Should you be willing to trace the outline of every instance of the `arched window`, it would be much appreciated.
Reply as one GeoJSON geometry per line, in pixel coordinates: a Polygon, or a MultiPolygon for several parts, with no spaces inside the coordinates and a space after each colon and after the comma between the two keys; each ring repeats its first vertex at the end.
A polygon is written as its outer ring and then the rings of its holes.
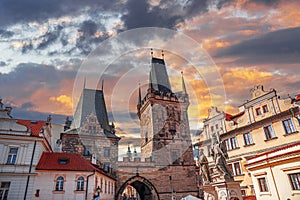
{"type": "Polygon", "coordinates": [[[58,191],[63,191],[64,179],[62,176],[59,176],[56,180],[56,185],[55,190],[58,191]]]}
{"type": "Polygon", "coordinates": [[[83,177],[79,177],[77,180],[77,189],[75,190],[79,191],[83,191],[84,189],[84,178],[83,177]]]}

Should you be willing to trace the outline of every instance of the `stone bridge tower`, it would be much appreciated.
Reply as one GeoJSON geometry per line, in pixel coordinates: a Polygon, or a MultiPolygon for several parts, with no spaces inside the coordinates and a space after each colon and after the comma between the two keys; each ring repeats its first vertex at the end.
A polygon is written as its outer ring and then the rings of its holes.
{"type": "Polygon", "coordinates": [[[141,200],[161,200],[180,199],[190,194],[196,196],[198,195],[198,191],[196,181],[195,167],[187,112],[189,104],[189,99],[182,75],[182,91],[175,93],[172,91],[164,59],[152,57],[151,62],[149,80],[149,86],[143,99],[141,95],[141,90],[139,90],[139,96],[137,108],[137,113],[140,120],[141,136],[141,154],[142,158],[135,158],[132,162],[129,158],[124,158],[123,162],[118,162],[118,172],[117,193],[116,198],[119,200],[121,193],[126,186],[130,185],[135,188],[140,195],[141,200]]]}

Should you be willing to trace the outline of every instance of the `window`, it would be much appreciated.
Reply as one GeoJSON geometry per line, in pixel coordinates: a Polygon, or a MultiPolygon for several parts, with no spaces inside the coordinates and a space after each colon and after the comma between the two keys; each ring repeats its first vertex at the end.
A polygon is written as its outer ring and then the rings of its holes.
{"type": "Polygon", "coordinates": [[[240,162],[233,162],[235,163],[230,163],[228,166],[229,168],[232,172],[234,176],[242,175],[242,170],[241,169],[240,162]]]}
{"type": "Polygon", "coordinates": [[[84,178],[83,177],[79,177],[77,180],[77,185],[76,190],[79,191],[83,191],[84,189],[84,178]]]}
{"type": "Polygon", "coordinates": [[[10,147],[8,156],[7,161],[6,165],[7,164],[15,164],[16,162],[17,155],[18,149],[17,147],[10,147]]]}
{"type": "Polygon", "coordinates": [[[179,159],[178,155],[176,151],[172,151],[171,154],[172,163],[176,165],[177,164],[179,164],[179,159]]]}
{"type": "Polygon", "coordinates": [[[241,190],[241,192],[242,196],[246,196],[246,190],[241,190]]]}
{"type": "Polygon", "coordinates": [[[145,135],[145,141],[147,144],[148,140],[148,132],[146,130],[145,135]]]}
{"type": "Polygon", "coordinates": [[[60,176],[56,179],[56,183],[55,190],[58,191],[63,191],[64,179],[62,176],[60,176]]]}
{"type": "Polygon", "coordinates": [[[234,172],[233,170],[234,175],[241,175],[242,173],[241,166],[240,168],[240,163],[238,162],[234,163],[233,162],[233,166],[234,172]]]}
{"type": "Polygon", "coordinates": [[[83,155],[86,156],[90,155],[90,153],[87,147],[84,147],[84,150],[83,155]]]}
{"type": "MultiPolygon", "coordinates": [[[[208,145],[207,147],[208,157],[212,156],[212,155],[211,152],[212,154],[211,149],[211,145],[208,145]]],[[[198,154],[197,153],[197,155],[198,155],[198,154]]]]}
{"type": "Polygon", "coordinates": [[[110,194],[110,181],[108,181],[108,194],[110,194]]]}
{"type": "Polygon", "coordinates": [[[0,193],[0,200],[6,200],[8,199],[8,195],[10,184],[10,182],[1,182],[0,193]]]}
{"type": "Polygon", "coordinates": [[[270,125],[265,127],[264,128],[264,129],[266,140],[269,140],[275,138],[275,135],[273,130],[272,125],[270,125]]]}
{"type": "Polygon", "coordinates": [[[262,113],[261,114],[261,109],[259,108],[254,109],[256,110],[256,115],[261,115],[262,113]]]}
{"type": "Polygon", "coordinates": [[[269,112],[268,107],[269,106],[265,105],[263,106],[262,107],[263,113],[265,113],[269,112]]]}
{"type": "Polygon", "coordinates": [[[286,134],[290,134],[296,132],[296,130],[291,119],[286,119],[288,120],[284,120],[283,123],[283,124],[286,134]]]}
{"type": "Polygon", "coordinates": [[[107,173],[109,170],[109,163],[104,163],[104,169],[107,173]]]}
{"type": "Polygon", "coordinates": [[[266,179],[265,177],[261,178],[258,178],[259,188],[260,186],[260,192],[268,192],[268,188],[267,184],[266,179]]]}
{"type": "Polygon", "coordinates": [[[237,142],[236,137],[233,137],[225,140],[226,148],[227,150],[231,150],[239,148],[238,147],[238,146],[237,142]]]}
{"type": "Polygon", "coordinates": [[[108,148],[104,148],[104,157],[109,157],[110,155],[110,149],[108,148]]]}
{"type": "Polygon", "coordinates": [[[244,142],[245,146],[252,145],[253,143],[253,142],[252,138],[251,133],[247,132],[249,133],[245,133],[243,134],[244,142]]]}
{"type": "Polygon", "coordinates": [[[292,189],[295,190],[300,190],[300,173],[297,173],[293,174],[289,174],[289,177],[292,185],[292,189]]]}
{"type": "Polygon", "coordinates": [[[61,158],[58,160],[59,164],[60,164],[64,165],[68,163],[68,158],[61,158]]]}

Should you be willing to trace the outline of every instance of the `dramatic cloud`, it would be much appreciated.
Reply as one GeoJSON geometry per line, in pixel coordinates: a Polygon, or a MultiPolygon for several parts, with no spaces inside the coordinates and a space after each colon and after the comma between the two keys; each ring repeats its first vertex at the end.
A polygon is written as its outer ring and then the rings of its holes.
{"type": "Polygon", "coordinates": [[[14,34],[14,32],[0,29],[0,37],[7,38],[12,37],[14,34]]]}
{"type": "Polygon", "coordinates": [[[73,84],[73,80],[75,77],[75,72],[66,70],[58,70],[53,66],[43,65],[32,63],[24,63],[17,66],[14,71],[7,74],[0,74],[0,93],[3,99],[4,99],[12,105],[19,108],[23,110],[27,110],[45,112],[52,112],[64,114],[71,114],[72,111],[67,100],[64,95],[71,96],[73,84]],[[49,104],[51,96],[56,98],[54,99],[58,102],[57,104],[53,103],[49,104]],[[64,105],[63,107],[60,105],[64,105]]]}
{"type": "Polygon", "coordinates": [[[54,42],[54,41],[58,39],[59,36],[61,31],[64,28],[60,25],[57,26],[53,28],[55,29],[52,31],[49,30],[43,35],[41,37],[42,42],[38,45],[37,49],[43,49],[47,48],[47,46],[54,42]]]}
{"type": "Polygon", "coordinates": [[[122,18],[126,27],[129,29],[141,27],[163,27],[170,28],[174,27],[175,24],[183,20],[181,16],[179,15],[178,14],[178,7],[173,6],[168,8],[162,8],[159,6],[160,5],[151,7],[151,6],[148,1],[144,0],[129,0],[125,7],[127,10],[127,14],[125,14],[122,18]],[[173,12],[169,12],[174,8],[173,12]]]}
{"type": "Polygon", "coordinates": [[[238,57],[235,62],[240,63],[246,64],[269,63],[300,63],[300,45],[299,47],[300,39],[299,37],[300,33],[300,27],[296,28],[292,28],[280,30],[268,33],[253,39],[243,41],[238,44],[230,46],[226,48],[219,50],[216,55],[218,57],[227,57],[229,56],[238,57]]]}
{"type": "MultiPolygon", "coordinates": [[[[225,104],[228,113],[237,113],[237,107],[250,97],[249,91],[254,85],[263,84],[267,89],[276,88],[279,94],[295,93],[299,91],[300,29],[299,1],[269,0],[114,0],[67,0],[63,1],[17,0],[1,0],[0,5],[0,45],[1,53],[0,94],[5,104],[13,106],[13,116],[17,118],[38,119],[45,120],[50,113],[55,122],[62,123],[67,115],[72,115],[72,103],[76,103],[72,93],[76,71],[89,53],[114,58],[115,50],[118,46],[94,51],[102,41],[120,32],[134,28],[154,26],[182,31],[190,36],[205,48],[219,67],[220,79],[214,80],[209,72],[205,73],[206,77],[201,77],[194,71],[188,69],[186,61],[166,52],[165,56],[174,91],[181,90],[180,71],[184,71],[184,75],[190,98],[189,116],[191,128],[198,129],[200,120],[207,117],[207,109],[214,104],[225,104]],[[209,90],[226,88],[226,102],[222,96],[209,90]],[[209,88],[207,82],[212,81],[219,83],[213,88],[209,88]]],[[[128,144],[139,146],[139,123],[136,112],[138,80],[145,81],[142,86],[144,96],[147,88],[149,52],[138,51],[129,56],[123,55],[115,61],[108,59],[100,64],[97,58],[88,64],[94,66],[93,70],[85,69],[87,80],[86,88],[99,79],[96,72],[110,62],[110,67],[103,71],[105,98],[110,118],[114,122],[122,139],[120,146],[125,150],[128,144]],[[125,85],[132,86],[133,90],[123,89],[125,85]]],[[[138,48],[148,44],[149,33],[143,34],[139,33],[129,35],[137,40],[130,44],[138,48]]],[[[170,43],[174,49],[192,51],[187,45],[176,41],[176,34],[170,43]]],[[[166,47],[164,35],[152,42],[160,44],[162,49],[166,47]]],[[[82,86],[76,92],[80,95],[82,86]]],[[[210,70],[209,65],[202,70],[210,70]]],[[[161,56],[159,51],[155,56],[161,56]]]]}
{"type": "Polygon", "coordinates": [[[7,65],[4,61],[0,61],[0,67],[6,66],[7,65]]]}
{"type": "Polygon", "coordinates": [[[2,0],[0,3],[0,27],[4,27],[16,23],[24,23],[36,21],[38,22],[42,22],[51,18],[58,18],[62,16],[76,16],[87,10],[91,12],[107,10],[106,11],[113,10],[119,9],[119,1],[115,0],[105,1],[107,0],[89,0],[85,1],[79,0],[67,0],[63,1],[57,0],[46,1],[34,0],[2,0]]]}

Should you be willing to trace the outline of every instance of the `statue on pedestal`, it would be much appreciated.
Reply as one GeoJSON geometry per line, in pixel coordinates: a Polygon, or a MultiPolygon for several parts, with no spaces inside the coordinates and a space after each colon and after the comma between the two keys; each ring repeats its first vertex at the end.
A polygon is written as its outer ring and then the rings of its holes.
{"type": "Polygon", "coordinates": [[[206,157],[203,152],[203,149],[199,149],[199,155],[197,163],[200,169],[200,175],[202,179],[203,183],[203,185],[206,185],[210,183],[211,181],[210,173],[209,170],[208,161],[206,157]]]}
{"type": "Polygon", "coordinates": [[[228,166],[227,163],[226,159],[228,159],[228,156],[226,148],[220,139],[217,134],[213,136],[212,137],[212,149],[211,149],[215,164],[215,167],[220,174],[221,172],[222,177],[220,178],[224,178],[226,180],[233,180],[233,176],[231,171],[228,166]]]}

